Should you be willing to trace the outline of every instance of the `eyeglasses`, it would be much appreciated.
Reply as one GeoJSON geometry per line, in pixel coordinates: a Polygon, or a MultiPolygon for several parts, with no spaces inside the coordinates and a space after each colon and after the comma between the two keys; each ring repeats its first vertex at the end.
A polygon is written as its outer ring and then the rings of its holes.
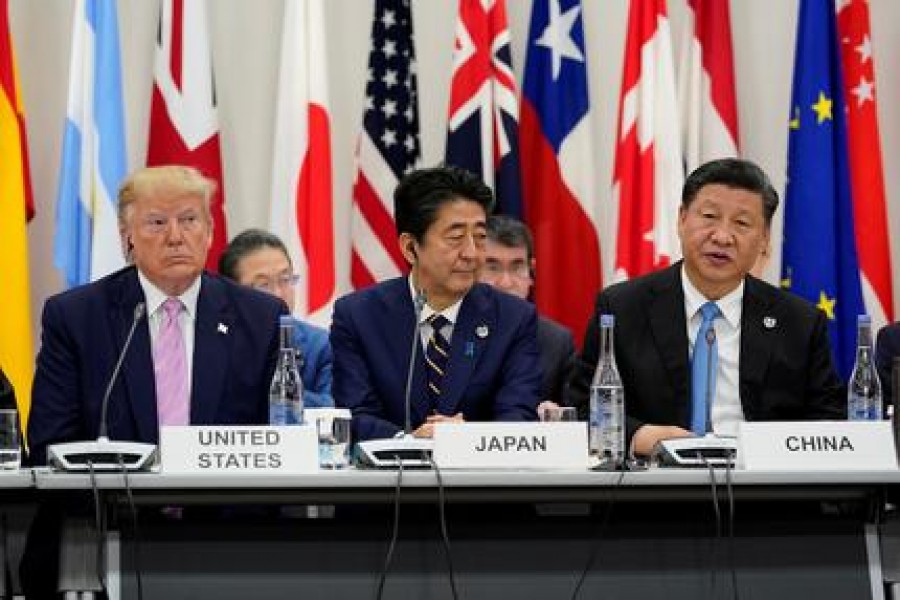
{"type": "Polygon", "coordinates": [[[504,273],[508,274],[512,278],[523,280],[531,278],[531,271],[529,265],[522,263],[514,263],[507,266],[501,263],[489,261],[484,264],[483,273],[486,277],[493,279],[500,279],[504,273]]]}
{"type": "Polygon", "coordinates": [[[201,215],[192,211],[173,217],[157,214],[153,214],[143,217],[140,223],[140,227],[146,232],[153,235],[159,235],[167,230],[172,219],[174,218],[180,230],[188,233],[196,231],[201,227],[201,215]]]}
{"type": "Polygon", "coordinates": [[[252,288],[270,293],[273,293],[277,287],[277,289],[284,289],[290,287],[296,287],[300,280],[300,275],[296,274],[284,274],[272,279],[266,279],[257,281],[251,284],[252,288]]]}

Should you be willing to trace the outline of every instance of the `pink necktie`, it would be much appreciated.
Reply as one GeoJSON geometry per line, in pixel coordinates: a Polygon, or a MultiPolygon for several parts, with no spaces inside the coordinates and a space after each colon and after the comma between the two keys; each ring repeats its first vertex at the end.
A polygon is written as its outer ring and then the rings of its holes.
{"type": "Polygon", "coordinates": [[[185,343],[179,321],[179,316],[184,307],[178,298],[168,298],[163,305],[162,323],[153,348],[153,355],[159,425],[187,425],[189,421],[189,400],[185,343]]]}

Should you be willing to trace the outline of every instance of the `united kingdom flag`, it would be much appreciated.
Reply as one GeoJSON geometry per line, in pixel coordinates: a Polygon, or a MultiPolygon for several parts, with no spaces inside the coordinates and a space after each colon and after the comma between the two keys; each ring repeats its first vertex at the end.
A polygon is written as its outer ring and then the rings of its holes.
{"type": "Polygon", "coordinates": [[[519,162],[517,90],[511,62],[510,40],[504,0],[460,0],[457,22],[449,112],[449,127],[446,152],[446,162],[466,169],[481,176],[484,181],[494,189],[497,199],[498,212],[521,218],[521,192],[519,162]]]}

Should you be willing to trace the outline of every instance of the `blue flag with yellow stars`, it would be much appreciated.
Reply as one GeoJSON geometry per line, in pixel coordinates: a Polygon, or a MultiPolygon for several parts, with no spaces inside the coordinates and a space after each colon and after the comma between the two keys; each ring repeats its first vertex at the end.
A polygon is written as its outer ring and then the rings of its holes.
{"type": "Polygon", "coordinates": [[[844,379],[848,379],[855,359],[856,333],[856,317],[864,311],[855,237],[847,139],[847,128],[834,0],[801,0],[798,25],[789,132],[788,175],[785,203],[782,285],[816,305],[826,314],[837,367],[844,379]]]}

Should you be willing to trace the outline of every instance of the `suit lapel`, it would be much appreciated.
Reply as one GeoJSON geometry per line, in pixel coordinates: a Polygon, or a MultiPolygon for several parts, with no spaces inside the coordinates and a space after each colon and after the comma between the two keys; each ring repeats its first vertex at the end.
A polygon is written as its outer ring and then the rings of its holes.
{"type": "MultiPolygon", "coordinates": [[[[145,305],[145,313],[135,330],[134,336],[122,364],[121,377],[125,384],[139,439],[157,441],[158,435],[155,384],[148,320],[147,308],[145,305]]],[[[138,279],[136,269],[132,268],[115,281],[111,296],[113,309],[110,316],[117,356],[121,351],[133,322],[135,305],[146,301],[138,279]]],[[[115,436],[112,425],[109,431],[115,436]]],[[[109,415],[117,413],[113,408],[109,415]]]]}
{"type": "Polygon", "coordinates": [[[223,392],[231,354],[232,336],[227,333],[233,329],[234,317],[222,286],[220,282],[204,273],[202,277],[195,324],[190,419],[191,424],[216,422],[219,403],[224,396],[223,392]]]}
{"type": "Polygon", "coordinates": [[[451,351],[447,373],[443,382],[439,409],[442,414],[452,415],[459,411],[463,396],[476,365],[491,339],[491,333],[495,327],[494,313],[489,309],[491,305],[482,289],[476,284],[463,300],[453,331],[451,342],[451,351]]]}
{"type": "Polygon", "coordinates": [[[772,298],[766,296],[763,289],[755,279],[748,277],[746,281],[742,308],[740,362],[739,369],[741,402],[746,416],[748,406],[754,405],[755,398],[751,398],[753,391],[761,388],[772,350],[772,344],[775,338],[772,334],[777,324],[777,320],[771,313],[772,298]]]}
{"type": "Polygon", "coordinates": [[[651,331],[658,351],[673,387],[680,422],[687,423],[689,416],[688,394],[690,384],[688,358],[689,351],[683,289],[681,285],[681,262],[669,269],[651,289],[651,297],[647,307],[651,331]]]}

